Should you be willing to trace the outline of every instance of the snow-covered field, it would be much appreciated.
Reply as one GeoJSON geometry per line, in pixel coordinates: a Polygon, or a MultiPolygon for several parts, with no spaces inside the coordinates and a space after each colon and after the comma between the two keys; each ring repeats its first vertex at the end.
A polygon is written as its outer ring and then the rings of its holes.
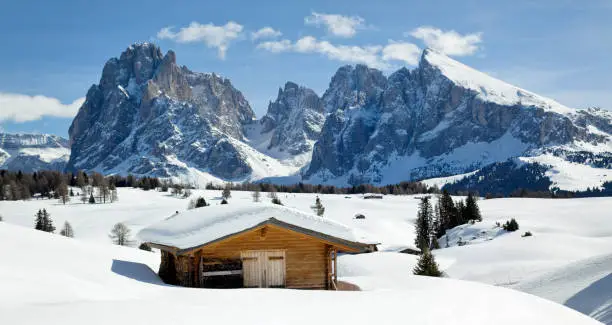
{"type": "MultiPolygon", "coordinates": [[[[211,290],[176,288],[162,285],[151,270],[157,270],[159,259],[156,254],[111,245],[107,234],[115,223],[124,222],[135,232],[187,208],[188,201],[163,193],[133,189],[119,189],[119,203],[91,205],[74,202],[65,206],[53,201],[0,202],[0,213],[5,221],[0,226],[0,297],[0,323],[37,324],[41,322],[69,324],[78,323],[107,324],[118,319],[123,323],[173,324],[192,323],[199,317],[207,317],[207,321],[224,320],[231,311],[232,322],[271,324],[355,323],[478,324],[583,324],[594,323],[588,318],[554,303],[519,292],[486,284],[509,286],[559,302],[611,324],[608,290],[593,290],[593,286],[610,276],[610,267],[587,272],[578,267],[584,259],[597,259],[599,255],[612,254],[612,198],[599,198],[560,200],[532,199],[499,199],[478,201],[485,221],[453,230],[449,247],[435,251],[438,262],[450,278],[487,283],[417,277],[411,274],[417,257],[396,252],[413,244],[413,225],[419,201],[418,196],[386,196],[381,200],[365,200],[356,195],[321,195],[326,217],[353,227],[379,241],[381,252],[340,257],[339,265],[340,279],[359,285],[364,292],[335,292],[280,290],[211,290]],[[59,230],[65,219],[71,223],[75,231],[75,240],[14,226],[32,227],[36,210],[46,207],[59,230]],[[519,231],[510,234],[495,228],[495,221],[502,223],[511,217],[516,218],[520,225],[519,231]],[[570,270],[563,277],[578,280],[549,282],[547,274],[557,274],[563,270],[570,270]],[[462,246],[453,246],[459,236],[469,244],[462,246]],[[275,313],[262,312],[262,306],[274,307],[275,313]],[[357,212],[366,215],[366,220],[353,219],[357,212]],[[520,237],[527,229],[533,233],[533,237],[520,237]]],[[[316,194],[279,194],[279,198],[287,206],[309,212],[316,194]]],[[[213,204],[219,204],[220,191],[196,190],[193,195],[202,195],[213,204]]],[[[251,193],[234,191],[230,201],[251,202],[251,193]]]]}

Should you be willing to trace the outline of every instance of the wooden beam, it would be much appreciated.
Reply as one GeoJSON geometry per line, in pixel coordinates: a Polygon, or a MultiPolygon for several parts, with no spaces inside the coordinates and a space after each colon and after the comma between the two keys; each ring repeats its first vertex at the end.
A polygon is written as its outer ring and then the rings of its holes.
{"type": "Polygon", "coordinates": [[[335,290],[337,290],[337,275],[338,271],[337,264],[337,248],[334,247],[333,249],[334,253],[334,260],[333,258],[334,264],[334,280],[333,282],[335,290]]]}

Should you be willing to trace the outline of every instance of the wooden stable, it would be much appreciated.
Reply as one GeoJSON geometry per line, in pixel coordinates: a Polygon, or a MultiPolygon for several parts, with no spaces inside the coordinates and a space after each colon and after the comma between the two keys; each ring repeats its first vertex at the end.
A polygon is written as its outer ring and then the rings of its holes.
{"type": "Polygon", "coordinates": [[[237,232],[194,247],[180,249],[151,242],[148,244],[162,251],[162,259],[159,274],[165,282],[190,287],[231,288],[245,287],[262,288],[274,287],[308,289],[337,289],[337,253],[357,253],[375,250],[375,245],[353,242],[289,224],[271,218],[253,227],[237,232]]]}

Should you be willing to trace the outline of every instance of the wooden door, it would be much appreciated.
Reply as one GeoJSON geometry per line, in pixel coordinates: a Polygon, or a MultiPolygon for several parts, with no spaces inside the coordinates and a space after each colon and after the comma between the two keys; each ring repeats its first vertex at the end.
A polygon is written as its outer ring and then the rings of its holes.
{"type": "Polygon", "coordinates": [[[246,251],[241,253],[242,264],[243,272],[243,283],[244,287],[249,288],[257,288],[262,287],[263,283],[262,282],[263,271],[260,265],[260,261],[262,257],[259,251],[246,251]]]}
{"type": "Polygon", "coordinates": [[[243,277],[244,287],[268,288],[269,287],[285,287],[285,281],[286,270],[285,263],[285,250],[271,250],[269,251],[245,251],[241,252],[241,257],[243,265],[243,277]]]}
{"type": "Polygon", "coordinates": [[[267,251],[265,255],[266,255],[266,264],[264,269],[265,281],[265,287],[285,287],[285,251],[281,250],[276,251],[267,251]]]}

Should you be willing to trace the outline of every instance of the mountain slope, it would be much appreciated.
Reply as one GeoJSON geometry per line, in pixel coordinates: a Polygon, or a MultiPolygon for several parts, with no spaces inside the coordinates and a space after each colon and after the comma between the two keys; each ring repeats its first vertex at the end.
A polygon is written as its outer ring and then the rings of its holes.
{"type": "Polygon", "coordinates": [[[312,162],[303,175],[306,180],[313,183],[352,184],[366,183],[385,184],[401,181],[446,176],[471,172],[490,164],[521,156],[537,156],[550,151],[560,157],[576,151],[612,152],[611,129],[612,115],[601,110],[572,110],[552,100],[539,96],[486,75],[432,50],[425,50],[415,70],[401,69],[381,81],[379,71],[357,66],[358,73],[346,73],[350,68],[344,67],[338,70],[323,98],[326,103],[333,103],[339,108],[328,115],[318,143],[314,147],[312,162]],[[363,81],[380,80],[375,83],[363,81]]]}
{"type": "Polygon", "coordinates": [[[39,170],[63,170],[69,158],[70,153],[70,149],[68,145],[68,140],[54,135],[38,134],[14,134],[0,133],[0,169],[5,169],[26,172],[33,172],[39,170]]]}
{"type": "Polygon", "coordinates": [[[113,173],[186,178],[197,181],[248,180],[273,175],[265,171],[260,175],[251,164],[242,142],[245,138],[244,127],[254,123],[254,114],[249,104],[240,91],[234,88],[230,81],[215,74],[197,73],[176,64],[176,56],[171,50],[163,57],[159,48],[152,43],[133,44],[117,58],[113,58],[106,63],[99,84],[92,86],[69,131],[72,153],[67,169],[71,170],[82,169],[113,173]]]}

